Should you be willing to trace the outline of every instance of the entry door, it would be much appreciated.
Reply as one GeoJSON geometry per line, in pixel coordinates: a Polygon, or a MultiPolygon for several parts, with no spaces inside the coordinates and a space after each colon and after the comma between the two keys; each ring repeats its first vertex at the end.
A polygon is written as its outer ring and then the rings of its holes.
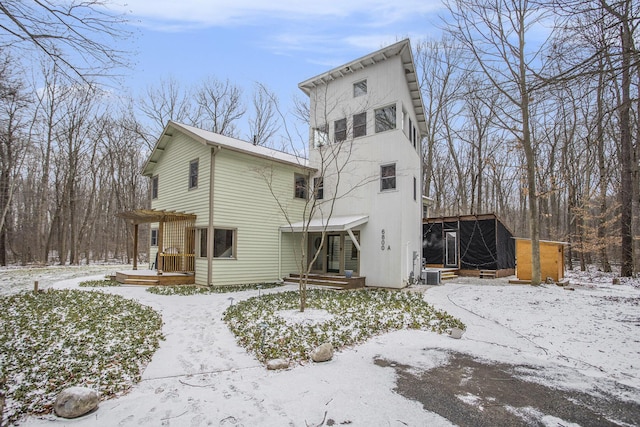
{"type": "Polygon", "coordinates": [[[340,235],[327,235],[327,272],[338,273],[340,272],[340,235]]]}
{"type": "Polygon", "coordinates": [[[445,231],[445,267],[458,267],[458,246],[457,231],[445,231]]]}

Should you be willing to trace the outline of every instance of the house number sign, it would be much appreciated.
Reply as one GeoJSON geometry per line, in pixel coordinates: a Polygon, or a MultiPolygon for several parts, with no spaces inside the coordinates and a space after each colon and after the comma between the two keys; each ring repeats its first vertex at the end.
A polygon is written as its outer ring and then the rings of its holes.
{"type": "Polygon", "coordinates": [[[383,228],[381,231],[381,250],[385,251],[385,231],[383,228]]]}

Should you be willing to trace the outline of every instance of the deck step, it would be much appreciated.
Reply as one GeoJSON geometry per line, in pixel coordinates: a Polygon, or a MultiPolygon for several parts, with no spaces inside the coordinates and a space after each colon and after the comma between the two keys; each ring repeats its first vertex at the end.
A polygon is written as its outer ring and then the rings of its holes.
{"type": "Polygon", "coordinates": [[[144,279],[132,278],[128,278],[123,281],[123,284],[138,285],[152,286],[159,285],[159,280],[155,279],[144,279]]]}
{"type": "Polygon", "coordinates": [[[480,270],[479,273],[479,277],[482,278],[490,278],[495,279],[496,277],[496,271],[494,270],[480,270]]]}

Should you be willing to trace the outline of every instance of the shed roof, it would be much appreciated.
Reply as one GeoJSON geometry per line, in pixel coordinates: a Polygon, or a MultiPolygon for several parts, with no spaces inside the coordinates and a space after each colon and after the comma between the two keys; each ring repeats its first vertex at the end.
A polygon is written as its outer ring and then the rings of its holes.
{"type": "Polygon", "coordinates": [[[303,221],[291,224],[284,225],[279,228],[283,232],[336,232],[345,231],[363,224],[367,223],[369,217],[365,215],[357,215],[353,216],[336,216],[328,218],[315,218],[309,221],[303,221]]]}
{"type": "Polygon", "coordinates": [[[345,64],[306,80],[298,85],[305,94],[309,95],[312,89],[318,86],[324,85],[331,81],[367,67],[386,60],[397,55],[401,57],[407,83],[416,115],[419,130],[424,135],[427,131],[424,106],[418,81],[416,69],[409,39],[403,40],[345,64]]]}
{"type": "Polygon", "coordinates": [[[205,145],[221,148],[291,165],[309,169],[308,162],[306,158],[270,148],[253,144],[249,142],[208,131],[191,126],[179,123],[173,121],[169,121],[155,145],[151,154],[143,167],[142,174],[146,176],[152,176],[157,163],[162,156],[164,150],[176,132],[180,132],[205,145]]]}

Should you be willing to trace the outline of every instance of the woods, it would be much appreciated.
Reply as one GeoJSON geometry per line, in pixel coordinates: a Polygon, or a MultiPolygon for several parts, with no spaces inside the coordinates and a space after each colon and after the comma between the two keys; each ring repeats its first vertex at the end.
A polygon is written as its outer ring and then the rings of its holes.
{"type": "MultiPolygon", "coordinates": [[[[541,3],[523,0],[448,0],[445,31],[440,39],[413,41],[424,102],[428,132],[423,137],[423,192],[434,199],[431,215],[459,215],[494,212],[519,236],[569,242],[568,261],[574,268],[596,263],[604,272],[619,266],[623,277],[640,271],[640,66],[639,40],[640,4],[632,0],[557,0],[541,3]]],[[[190,86],[173,76],[151,84],[137,99],[104,83],[103,77],[126,62],[127,54],[117,47],[118,38],[127,36],[119,16],[104,15],[94,2],[76,2],[77,19],[67,18],[45,35],[42,22],[55,17],[56,9],[27,10],[18,2],[6,2],[0,11],[0,263],[70,264],[115,259],[128,262],[130,231],[115,213],[149,206],[149,183],[139,175],[146,157],[167,120],[174,120],[259,144],[276,145],[284,129],[292,129],[274,109],[278,99],[263,83],[246,89],[212,74],[190,86]],[[26,64],[16,59],[27,52],[32,60],[26,64]],[[77,58],[92,58],[93,69],[77,58]],[[68,29],[77,29],[78,39],[68,29]]],[[[145,248],[149,238],[141,233],[141,246],[145,248]]],[[[299,112],[309,107],[298,103],[299,112]]]]}

